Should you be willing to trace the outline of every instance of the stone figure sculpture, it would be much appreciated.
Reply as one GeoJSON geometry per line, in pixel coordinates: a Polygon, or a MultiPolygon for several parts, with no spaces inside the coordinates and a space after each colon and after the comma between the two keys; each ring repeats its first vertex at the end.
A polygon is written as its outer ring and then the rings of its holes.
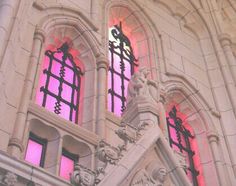
{"type": "Polygon", "coordinates": [[[149,99],[151,99],[157,102],[158,102],[159,97],[159,93],[157,84],[155,81],[148,79],[149,70],[146,67],[140,68],[138,72],[134,73],[134,74],[131,78],[128,87],[127,103],[129,103],[133,98],[138,97],[143,97],[149,99]]]}
{"type": "Polygon", "coordinates": [[[167,171],[165,167],[161,165],[159,164],[161,163],[156,162],[152,162],[148,165],[147,170],[147,172],[150,174],[151,178],[155,181],[156,185],[157,186],[164,186],[164,184],[166,180],[167,175],[167,171]]]}

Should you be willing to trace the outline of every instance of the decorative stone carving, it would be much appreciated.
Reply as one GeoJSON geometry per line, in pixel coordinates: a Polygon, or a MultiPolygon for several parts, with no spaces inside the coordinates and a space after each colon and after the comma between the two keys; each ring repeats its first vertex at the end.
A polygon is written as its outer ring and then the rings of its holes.
{"type": "Polygon", "coordinates": [[[107,143],[103,140],[101,140],[98,145],[97,152],[97,156],[99,160],[105,163],[105,168],[107,165],[107,163],[113,164],[113,165],[117,163],[121,158],[122,156],[121,152],[123,151],[119,148],[114,147],[107,143]]]}
{"type": "Polygon", "coordinates": [[[157,167],[159,168],[154,169],[152,173],[152,178],[156,181],[158,186],[163,186],[164,183],[167,175],[167,171],[166,168],[162,167],[157,167]]]}
{"type": "Polygon", "coordinates": [[[142,169],[143,170],[138,171],[133,178],[131,182],[130,186],[157,186],[156,182],[153,180],[146,170],[142,169]]]}
{"type": "Polygon", "coordinates": [[[17,184],[17,175],[11,172],[7,172],[2,178],[1,181],[4,185],[9,186],[14,186],[15,184],[16,182],[17,184]]]}
{"type": "Polygon", "coordinates": [[[75,186],[92,186],[96,185],[101,181],[98,178],[99,174],[104,172],[102,171],[104,170],[93,171],[87,168],[82,166],[77,163],[75,166],[74,171],[71,175],[70,180],[72,185],[75,186]]]}
{"type": "Polygon", "coordinates": [[[177,158],[179,162],[181,168],[183,168],[185,172],[187,171],[187,167],[188,167],[186,159],[186,157],[183,153],[177,152],[179,151],[174,150],[175,155],[177,158]]]}
{"type": "Polygon", "coordinates": [[[126,150],[128,142],[131,143],[133,143],[141,136],[140,131],[144,129],[147,124],[148,126],[148,123],[144,122],[137,127],[137,128],[129,124],[130,123],[121,122],[120,128],[114,132],[124,141],[124,144],[118,147],[122,150],[126,150]]]}
{"type": "Polygon", "coordinates": [[[157,162],[151,162],[147,167],[146,171],[150,174],[151,178],[155,181],[157,186],[163,186],[165,182],[167,174],[167,172],[166,168],[159,164],[161,163],[157,162]]]}
{"type": "Polygon", "coordinates": [[[150,73],[146,67],[142,67],[144,68],[140,68],[138,72],[134,73],[129,82],[128,88],[127,103],[128,103],[134,98],[139,96],[158,102],[159,96],[159,92],[158,87],[156,82],[147,78],[148,74],[150,73]]]}

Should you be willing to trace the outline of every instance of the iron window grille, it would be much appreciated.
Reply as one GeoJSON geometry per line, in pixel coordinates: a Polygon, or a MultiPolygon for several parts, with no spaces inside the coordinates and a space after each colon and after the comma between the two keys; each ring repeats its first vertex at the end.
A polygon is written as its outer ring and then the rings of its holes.
{"type": "Polygon", "coordinates": [[[135,66],[138,66],[137,61],[133,53],[133,51],[130,40],[129,39],[124,33],[122,29],[122,25],[120,21],[120,25],[114,25],[110,30],[110,36],[112,36],[112,40],[109,36],[109,48],[110,58],[109,75],[111,80],[108,91],[108,98],[110,95],[110,103],[108,103],[111,110],[110,111],[114,113],[116,104],[119,104],[114,100],[118,100],[120,103],[120,111],[122,112],[125,110],[126,106],[126,100],[127,86],[130,79],[134,72],[135,68],[135,66]],[[116,81],[119,81],[120,87],[116,87],[118,82],[116,81]],[[114,63],[119,63],[118,65],[114,63]]]}
{"type": "Polygon", "coordinates": [[[186,171],[185,169],[186,174],[189,172],[192,178],[192,181],[194,186],[198,186],[197,176],[199,175],[199,171],[196,170],[194,163],[193,157],[195,154],[195,153],[191,148],[190,139],[193,139],[194,137],[189,130],[184,127],[183,122],[181,118],[177,116],[177,110],[175,105],[169,113],[169,117],[166,118],[167,122],[168,131],[169,139],[170,146],[173,148],[175,146],[179,152],[180,152],[187,155],[188,161],[188,166],[186,171]],[[175,140],[173,135],[176,135],[176,139],[175,140]],[[172,130],[173,132],[174,130],[175,134],[171,133],[172,130]]]}
{"type": "Polygon", "coordinates": [[[42,106],[47,108],[47,103],[51,97],[55,100],[54,104],[54,108],[53,112],[60,115],[65,107],[69,108],[69,113],[66,119],[71,121],[75,123],[78,123],[80,93],[81,89],[81,76],[83,75],[81,70],[75,63],[73,57],[69,52],[69,47],[68,43],[64,43],[62,46],[55,51],[48,50],[44,53],[49,59],[48,67],[43,70],[43,72],[46,76],[45,86],[40,87],[40,91],[43,92],[43,97],[42,106]],[[58,89],[57,93],[50,89],[50,81],[54,80],[59,84],[57,88],[58,89]],[[53,65],[60,65],[60,70],[58,73],[54,73],[53,69],[53,65]],[[63,91],[67,91],[71,92],[68,98],[63,97],[63,91]],[[69,79],[65,77],[69,74],[67,73],[72,73],[68,76],[73,77],[69,79]]]}

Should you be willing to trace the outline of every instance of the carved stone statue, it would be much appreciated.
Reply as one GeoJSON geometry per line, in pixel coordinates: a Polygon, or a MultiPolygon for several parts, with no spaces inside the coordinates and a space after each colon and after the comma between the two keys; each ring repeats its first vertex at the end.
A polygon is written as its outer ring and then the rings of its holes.
{"type": "Polygon", "coordinates": [[[151,162],[147,168],[147,171],[150,175],[152,179],[156,182],[157,186],[163,186],[165,182],[167,174],[167,172],[166,168],[160,165],[159,163],[151,162]]]}
{"type": "Polygon", "coordinates": [[[138,72],[134,73],[134,74],[131,78],[128,87],[127,103],[128,103],[134,98],[139,96],[144,97],[150,99],[152,99],[157,102],[159,98],[159,93],[157,83],[154,81],[147,78],[148,74],[150,73],[146,67],[142,67],[144,68],[140,68],[138,72]]]}
{"type": "Polygon", "coordinates": [[[159,185],[162,186],[164,182],[167,175],[167,171],[164,167],[160,167],[158,168],[153,170],[152,174],[152,178],[157,181],[158,185],[159,186],[159,185]]]}

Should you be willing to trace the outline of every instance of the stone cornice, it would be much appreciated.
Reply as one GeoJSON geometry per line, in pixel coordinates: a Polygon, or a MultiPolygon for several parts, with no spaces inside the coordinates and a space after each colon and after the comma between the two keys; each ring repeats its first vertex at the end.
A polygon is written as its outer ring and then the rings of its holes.
{"type": "Polygon", "coordinates": [[[55,175],[51,173],[40,167],[36,167],[31,165],[24,161],[16,159],[1,151],[0,152],[0,169],[4,169],[4,171],[8,171],[13,173],[25,179],[30,181],[33,180],[40,185],[53,185],[68,186],[72,185],[70,183],[55,175]]]}

